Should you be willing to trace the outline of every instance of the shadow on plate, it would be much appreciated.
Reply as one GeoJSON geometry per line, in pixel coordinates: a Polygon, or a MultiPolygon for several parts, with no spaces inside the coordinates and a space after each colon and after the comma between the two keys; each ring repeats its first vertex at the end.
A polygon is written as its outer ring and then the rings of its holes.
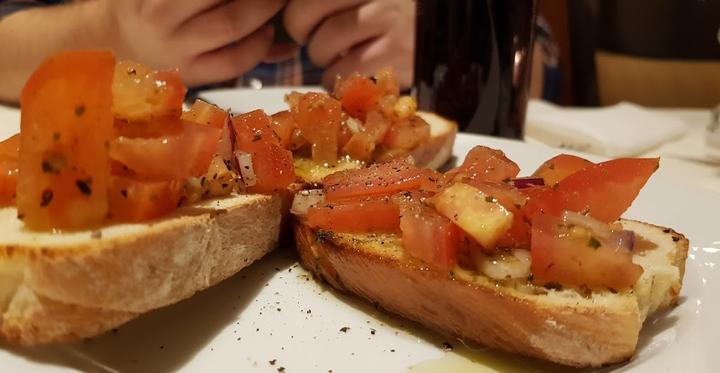
{"type": "Polygon", "coordinates": [[[192,297],[173,305],[153,311],[101,336],[76,343],[24,348],[4,345],[0,347],[15,354],[38,363],[57,365],[88,372],[166,372],[179,370],[213,339],[219,333],[238,319],[241,313],[254,299],[275,272],[274,268],[286,269],[297,262],[290,249],[278,249],[253,265],[215,286],[196,294],[192,297]]]}

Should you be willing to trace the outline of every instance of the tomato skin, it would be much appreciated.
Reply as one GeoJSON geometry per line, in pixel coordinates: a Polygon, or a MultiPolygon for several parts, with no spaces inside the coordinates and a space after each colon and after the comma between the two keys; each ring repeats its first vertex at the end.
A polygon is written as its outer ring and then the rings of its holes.
{"type": "Polygon", "coordinates": [[[366,168],[357,170],[340,171],[327,176],[322,181],[324,188],[326,200],[330,202],[376,195],[391,195],[399,192],[419,189],[425,186],[433,186],[432,179],[435,174],[428,170],[420,169],[404,160],[397,159],[386,163],[373,164],[366,168]]]}
{"type": "Polygon", "coordinates": [[[132,122],[153,120],[159,118],[168,117],[179,118],[182,111],[182,104],[187,90],[183,83],[177,70],[159,71],[153,71],[147,67],[133,61],[119,61],[114,69],[114,76],[112,86],[113,112],[116,118],[132,122]]]}
{"type": "Polygon", "coordinates": [[[458,248],[463,236],[461,230],[448,219],[437,213],[434,209],[423,204],[419,195],[415,194],[398,198],[401,216],[400,221],[400,229],[402,233],[403,248],[408,255],[419,259],[435,267],[443,269],[452,269],[458,261],[458,248]]]}
{"type": "Polygon", "coordinates": [[[308,208],[307,221],[310,227],[331,230],[341,232],[398,232],[400,225],[400,212],[397,204],[388,197],[372,198],[330,203],[308,208]]]}
{"type": "Polygon", "coordinates": [[[60,53],[47,60],[35,71],[26,84],[21,95],[22,104],[17,206],[27,228],[36,230],[59,229],[77,229],[100,225],[104,221],[108,208],[107,190],[109,185],[110,161],[107,147],[113,135],[112,98],[112,85],[115,61],[111,53],[106,51],[78,51],[60,53]]]}
{"type": "Polygon", "coordinates": [[[214,127],[214,128],[223,129],[229,117],[228,113],[217,106],[206,102],[200,99],[196,99],[189,111],[183,112],[181,116],[181,120],[199,124],[206,125],[214,127]]]}
{"type": "Polygon", "coordinates": [[[128,177],[118,176],[112,176],[110,180],[109,199],[109,216],[112,221],[119,222],[141,222],[161,217],[176,210],[178,206],[183,188],[183,183],[177,180],[171,180],[151,181],[128,177]]]}
{"type": "Polygon", "coordinates": [[[505,156],[502,151],[482,146],[475,146],[467,155],[462,165],[452,170],[448,171],[447,175],[451,177],[459,176],[463,176],[468,179],[498,181],[503,181],[517,177],[520,170],[519,166],[505,156]]]}
{"type": "Polygon", "coordinates": [[[566,154],[560,154],[544,162],[532,175],[534,177],[543,177],[546,186],[553,186],[566,177],[594,163],[577,156],[566,154]]]}
{"type": "Polygon", "coordinates": [[[381,93],[379,89],[374,82],[367,78],[358,74],[354,74],[339,83],[335,90],[335,96],[341,99],[342,106],[351,116],[359,119],[365,121],[367,113],[376,106],[381,93]]]}
{"type": "Polygon", "coordinates": [[[632,287],[643,272],[642,267],[632,262],[632,253],[626,249],[601,246],[589,245],[590,237],[582,232],[578,234],[569,233],[562,230],[562,219],[552,216],[539,214],[533,220],[531,251],[531,269],[534,281],[539,284],[557,283],[563,286],[597,288],[608,288],[619,290],[632,287]]]}
{"type": "Polygon", "coordinates": [[[204,174],[207,170],[211,160],[217,149],[222,130],[211,126],[197,124],[190,122],[182,122],[183,129],[179,134],[155,138],[134,138],[118,137],[110,143],[110,157],[114,160],[120,162],[140,176],[155,179],[180,179],[204,174]]]}
{"type": "Polygon", "coordinates": [[[274,193],[284,189],[295,181],[292,153],[281,146],[280,142],[271,125],[271,119],[261,110],[256,110],[245,114],[237,115],[232,118],[232,123],[236,136],[236,149],[252,154],[253,169],[257,180],[256,185],[248,188],[248,192],[261,193],[274,193]]]}
{"type": "Polygon", "coordinates": [[[336,163],[338,154],[338,136],[340,129],[342,112],[341,103],[325,94],[311,92],[302,95],[297,106],[297,112],[296,116],[298,129],[302,132],[303,137],[312,145],[312,160],[319,163],[336,163]]]}
{"type": "Polygon", "coordinates": [[[615,222],[630,206],[649,178],[659,166],[659,158],[622,158],[591,165],[563,179],[554,187],[539,188],[534,190],[528,203],[523,209],[526,215],[531,218],[540,213],[558,216],[565,210],[582,213],[586,212],[592,217],[605,223],[615,222]]]}

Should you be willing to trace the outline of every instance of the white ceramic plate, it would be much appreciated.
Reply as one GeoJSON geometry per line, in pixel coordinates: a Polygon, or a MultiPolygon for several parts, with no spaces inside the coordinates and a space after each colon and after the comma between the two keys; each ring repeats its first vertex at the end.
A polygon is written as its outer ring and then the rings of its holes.
{"type": "MultiPolygon", "coordinates": [[[[202,372],[243,371],[332,372],[475,371],[558,371],[557,366],[489,351],[467,349],[458,342],[425,330],[411,322],[384,314],[367,303],[342,295],[315,281],[298,265],[292,249],[284,247],[219,285],[178,304],[153,312],[101,337],[74,344],[24,349],[0,344],[0,370],[4,372],[28,371],[53,372],[68,370],[154,372],[181,370],[202,372]],[[454,352],[446,352],[442,345],[446,340],[454,346],[454,352]]],[[[691,247],[680,306],[649,321],[642,332],[638,355],[630,362],[610,370],[640,372],[713,372],[720,363],[720,354],[714,353],[714,343],[719,332],[720,254],[720,198],[717,194],[685,186],[659,175],[652,178],[625,216],[675,228],[691,239],[691,247]]],[[[460,160],[473,145],[481,144],[502,149],[528,173],[558,151],[544,147],[479,136],[459,135],[453,152],[460,160]]],[[[272,112],[284,108],[281,100],[285,90],[272,89],[267,91],[228,91],[203,94],[207,98],[239,112],[260,107],[272,112]]],[[[0,122],[0,140],[17,131],[17,126],[0,122]]]]}

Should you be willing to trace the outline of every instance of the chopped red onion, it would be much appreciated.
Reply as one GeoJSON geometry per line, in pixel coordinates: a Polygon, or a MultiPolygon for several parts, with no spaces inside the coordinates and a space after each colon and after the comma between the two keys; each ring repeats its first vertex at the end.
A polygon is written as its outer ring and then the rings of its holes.
{"type": "Polygon", "coordinates": [[[614,247],[619,248],[625,249],[631,252],[634,248],[635,242],[635,235],[633,231],[627,230],[623,230],[619,231],[613,232],[610,239],[610,243],[614,245],[614,247]]]}
{"type": "Polygon", "coordinates": [[[543,177],[523,177],[521,178],[516,178],[511,180],[512,185],[519,189],[521,189],[533,186],[544,186],[545,184],[543,177]]]}
{"type": "Polygon", "coordinates": [[[250,153],[244,152],[238,150],[234,152],[238,165],[243,182],[246,187],[254,186],[257,182],[255,173],[253,167],[252,156],[250,153]]]}

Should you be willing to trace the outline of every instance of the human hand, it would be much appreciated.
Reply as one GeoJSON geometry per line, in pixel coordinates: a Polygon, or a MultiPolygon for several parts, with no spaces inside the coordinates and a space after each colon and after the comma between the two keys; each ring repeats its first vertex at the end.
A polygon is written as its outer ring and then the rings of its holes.
{"type": "Polygon", "coordinates": [[[371,75],[381,68],[389,66],[394,69],[402,87],[407,88],[412,84],[415,35],[415,3],[411,0],[290,0],[284,12],[284,23],[288,33],[298,43],[307,45],[310,59],[315,64],[325,68],[322,85],[331,89],[337,75],[347,76],[354,71],[366,75],[371,75]]]}
{"type": "Polygon", "coordinates": [[[156,68],[172,68],[179,67],[181,75],[188,85],[198,85],[232,79],[253,68],[265,57],[272,44],[273,26],[265,24],[284,6],[286,0],[206,0],[184,1],[160,0],[130,0],[114,1],[110,0],[108,4],[117,26],[117,39],[113,43],[118,57],[138,61],[156,68]]]}

